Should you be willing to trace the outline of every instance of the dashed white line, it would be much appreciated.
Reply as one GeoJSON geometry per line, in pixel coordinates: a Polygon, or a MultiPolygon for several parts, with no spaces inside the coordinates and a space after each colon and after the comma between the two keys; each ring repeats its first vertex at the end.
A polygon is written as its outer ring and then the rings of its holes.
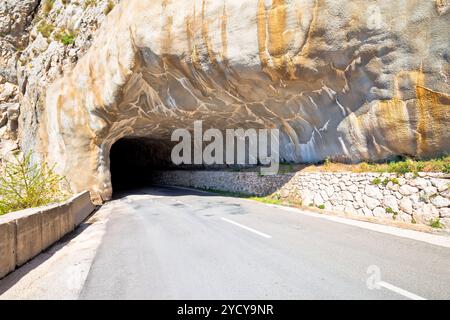
{"type": "Polygon", "coordinates": [[[238,223],[233,221],[226,218],[220,218],[224,221],[234,225],[251,232],[268,239],[272,238],[273,237],[264,233],[251,228],[238,223]]]}
{"type": "Polygon", "coordinates": [[[379,281],[381,282],[378,282],[378,285],[396,293],[404,296],[410,299],[415,300],[427,300],[427,299],[412,293],[408,291],[395,286],[389,283],[383,281],[379,281]]]}

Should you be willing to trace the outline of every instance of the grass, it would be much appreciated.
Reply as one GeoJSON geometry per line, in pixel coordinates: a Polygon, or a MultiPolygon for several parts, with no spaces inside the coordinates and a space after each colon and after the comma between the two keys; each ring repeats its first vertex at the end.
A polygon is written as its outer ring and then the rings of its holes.
{"type": "Polygon", "coordinates": [[[249,197],[248,199],[256,201],[267,204],[280,205],[286,204],[282,201],[282,200],[270,197],[249,197]]]}
{"type": "Polygon", "coordinates": [[[217,194],[223,196],[230,197],[234,197],[252,200],[255,201],[267,204],[280,205],[296,206],[300,206],[303,204],[296,202],[281,200],[279,197],[275,196],[265,196],[261,197],[248,194],[244,193],[235,192],[231,192],[220,190],[208,188],[198,188],[201,190],[217,194]]]}
{"type": "Polygon", "coordinates": [[[380,178],[377,178],[373,179],[371,183],[374,185],[378,185],[381,184],[382,180],[380,178]]]}
{"type": "Polygon", "coordinates": [[[396,215],[399,214],[392,209],[393,208],[388,207],[385,209],[386,212],[390,214],[396,215]]]}
{"type": "Polygon", "coordinates": [[[45,16],[46,16],[50,13],[53,8],[55,0],[45,0],[42,6],[42,9],[45,16]]]}
{"type": "Polygon", "coordinates": [[[358,172],[365,172],[394,173],[401,174],[412,173],[416,174],[420,172],[437,172],[450,173],[450,156],[446,156],[438,158],[427,160],[416,160],[408,158],[390,162],[378,164],[374,164],[362,163],[358,165],[355,165],[355,168],[351,171],[358,172]]]}
{"type": "MultiPolygon", "coordinates": [[[[400,157],[391,161],[380,163],[370,163],[364,162],[357,164],[350,164],[338,163],[331,161],[328,157],[323,163],[306,165],[281,163],[280,165],[279,174],[293,173],[301,171],[302,172],[342,172],[365,173],[369,172],[382,173],[392,173],[399,174],[412,173],[416,175],[420,172],[433,172],[450,173],[450,156],[446,155],[441,157],[427,160],[418,160],[404,157],[400,157]]],[[[242,169],[231,169],[238,171],[252,171],[259,170],[259,168],[246,168],[242,169]]],[[[389,180],[395,184],[399,181],[394,178],[389,180]]],[[[385,181],[386,185],[389,181],[385,181]]],[[[378,184],[385,182],[381,181],[378,184]]]]}
{"type": "Polygon", "coordinates": [[[115,6],[114,2],[110,0],[107,4],[104,10],[104,14],[107,15],[113,10],[115,6]]]}
{"type": "Polygon", "coordinates": [[[92,7],[97,5],[97,0],[86,0],[84,3],[84,9],[87,9],[88,7],[92,7]]]}
{"type": "Polygon", "coordinates": [[[52,167],[49,167],[45,162],[41,165],[32,163],[32,154],[29,153],[21,157],[16,156],[14,161],[7,161],[3,169],[0,178],[0,216],[15,211],[42,206],[63,201],[67,199],[70,195],[70,189],[65,178],[55,173],[52,167]]]}
{"type": "Polygon", "coordinates": [[[440,221],[440,218],[435,218],[437,219],[433,219],[430,221],[430,225],[432,228],[441,229],[443,228],[443,226],[440,221]]]}
{"type": "Polygon", "coordinates": [[[39,24],[37,28],[37,31],[41,33],[45,38],[50,38],[51,35],[55,28],[52,24],[42,20],[39,24]]]}
{"type": "Polygon", "coordinates": [[[77,37],[76,33],[69,30],[62,30],[57,34],[54,36],[55,40],[59,41],[66,46],[71,45],[75,43],[76,35],[77,37]]]}

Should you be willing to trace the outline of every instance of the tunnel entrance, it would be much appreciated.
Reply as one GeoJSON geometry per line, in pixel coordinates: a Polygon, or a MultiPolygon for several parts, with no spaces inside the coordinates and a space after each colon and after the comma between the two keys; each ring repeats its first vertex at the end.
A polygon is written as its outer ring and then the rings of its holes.
{"type": "Polygon", "coordinates": [[[130,190],[149,185],[151,183],[152,171],[167,169],[171,167],[170,155],[172,146],[171,142],[147,138],[133,137],[128,137],[119,140],[111,146],[110,157],[110,169],[113,192],[130,190]]]}

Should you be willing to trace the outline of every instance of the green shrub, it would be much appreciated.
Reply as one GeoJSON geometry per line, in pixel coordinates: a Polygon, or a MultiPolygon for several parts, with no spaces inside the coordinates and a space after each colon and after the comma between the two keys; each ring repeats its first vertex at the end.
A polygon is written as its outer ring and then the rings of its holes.
{"type": "Polygon", "coordinates": [[[319,205],[318,208],[323,210],[324,208],[325,210],[325,205],[323,204],[321,205],[319,205]]]}
{"type": "Polygon", "coordinates": [[[372,180],[372,184],[375,185],[380,185],[378,184],[382,183],[382,180],[380,178],[376,178],[372,180]]]}
{"type": "Polygon", "coordinates": [[[45,0],[42,7],[43,13],[47,16],[51,11],[53,9],[54,3],[55,0],[45,0]]]}
{"type": "Polygon", "coordinates": [[[76,33],[73,32],[68,30],[62,30],[62,31],[55,35],[55,40],[59,41],[66,46],[71,45],[75,43],[76,33]]]}
{"type": "Polygon", "coordinates": [[[52,203],[60,202],[66,200],[70,195],[70,189],[65,178],[55,173],[52,168],[45,163],[41,165],[32,163],[31,158],[32,154],[29,153],[21,157],[16,156],[14,161],[5,163],[2,174],[0,177],[0,215],[15,211],[29,208],[43,206],[52,203]]]}
{"type": "Polygon", "coordinates": [[[447,163],[443,164],[442,169],[443,167],[442,171],[445,173],[450,173],[450,163],[447,163]]]}
{"type": "Polygon", "coordinates": [[[392,208],[388,207],[384,210],[388,213],[391,214],[397,214],[392,208]]]}
{"type": "Polygon", "coordinates": [[[399,180],[397,178],[393,178],[389,180],[391,181],[391,182],[396,185],[399,185],[399,180]]]}
{"type": "Polygon", "coordinates": [[[87,9],[89,7],[98,5],[97,4],[97,0],[86,0],[84,3],[84,9],[87,9]]]}
{"type": "Polygon", "coordinates": [[[433,219],[430,221],[430,225],[433,229],[434,228],[440,229],[444,227],[443,226],[441,223],[439,218],[435,218],[437,219],[433,219]]]}
{"type": "Polygon", "coordinates": [[[45,38],[49,38],[54,30],[55,28],[52,24],[45,21],[41,21],[38,26],[37,29],[37,31],[41,33],[45,38]]]}
{"type": "Polygon", "coordinates": [[[110,0],[104,10],[104,14],[107,15],[114,9],[115,5],[115,3],[114,2],[110,0]]]}

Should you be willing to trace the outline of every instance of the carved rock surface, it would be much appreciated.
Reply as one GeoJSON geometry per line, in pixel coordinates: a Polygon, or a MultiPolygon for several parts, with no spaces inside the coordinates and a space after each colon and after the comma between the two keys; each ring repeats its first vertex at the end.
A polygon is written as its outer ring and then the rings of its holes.
{"type": "Polygon", "coordinates": [[[378,160],[401,154],[421,157],[434,156],[450,150],[450,18],[447,0],[368,1],[362,0],[123,0],[107,17],[89,50],[74,67],[47,90],[44,110],[39,119],[39,136],[23,138],[22,145],[26,148],[39,147],[43,156],[71,179],[75,190],[90,188],[98,200],[110,198],[112,192],[109,168],[109,151],[114,142],[123,137],[140,137],[168,141],[174,128],[192,128],[193,120],[204,120],[204,127],[227,128],[280,128],[282,160],[296,162],[315,162],[329,157],[344,161],[378,160]]]}

